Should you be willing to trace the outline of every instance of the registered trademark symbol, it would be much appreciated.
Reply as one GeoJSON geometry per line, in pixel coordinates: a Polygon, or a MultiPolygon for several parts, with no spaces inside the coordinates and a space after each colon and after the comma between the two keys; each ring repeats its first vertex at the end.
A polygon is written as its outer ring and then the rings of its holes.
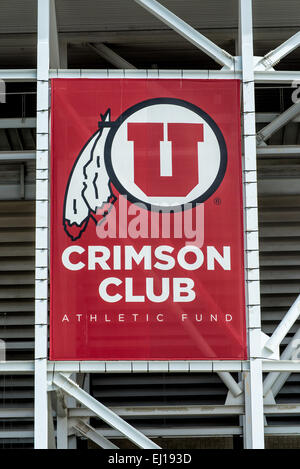
{"type": "Polygon", "coordinates": [[[222,202],[220,198],[215,198],[214,201],[215,205],[221,205],[222,202]]]}

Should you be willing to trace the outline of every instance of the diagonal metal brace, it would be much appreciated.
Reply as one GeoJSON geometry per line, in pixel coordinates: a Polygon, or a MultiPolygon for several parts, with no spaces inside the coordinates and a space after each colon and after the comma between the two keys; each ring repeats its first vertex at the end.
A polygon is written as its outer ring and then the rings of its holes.
{"type": "Polygon", "coordinates": [[[83,405],[92,411],[101,419],[109,425],[117,430],[139,447],[145,449],[160,449],[160,447],[139,431],[133,427],[120,417],[98,401],[93,397],[78,386],[78,384],[60,373],[55,373],[53,379],[53,384],[64,391],[65,393],[74,398],[83,405]]]}
{"type": "Polygon", "coordinates": [[[79,419],[73,426],[74,429],[82,435],[95,443],[99,446],[104,449],[118,449],[118,447],[102,435],[90,425],[82,420],[83,419],[79,419]]]}
{"type": "Polygon", "coordinates": [[[191,26],[184,21],[158,2],[155,0],[134,0],[140,5],[170,27],[179,34],[198,48],[208,55],[218,63],[227,68],[232,69],[234,68],[234,59],[232,55],[222,49],[191,26]]]}

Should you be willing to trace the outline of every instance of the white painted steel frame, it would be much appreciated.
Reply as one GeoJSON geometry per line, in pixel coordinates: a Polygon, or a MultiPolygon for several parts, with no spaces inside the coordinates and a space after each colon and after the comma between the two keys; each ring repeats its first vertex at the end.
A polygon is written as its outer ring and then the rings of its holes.
{"type": "Polygon", "coordinates": [[[264,448],[264,425],[263,402],[262,364],[261,355],[261,326],[260,303],[259,259],[257,183],[256,164],[256,133],[255,110],[254,71],[252,9],[252,0],[239,0],[239,45],[242,69],[242,131],[243,153],[244,197],[245,252],[245,285],[247,318],[249,371],[243,373],[245,404],[245,414],[243,418],[244,448],[264,448]]]}
{"type": "MultiPolygon", "coordinates": [[[[36,223],[36,299],[35,328],[35,361],[0,364],[0,373],[35,373],[35,448],[44,448],[48,446],[47,370],[54,381],[58,379],[58,372],[187,372],[211,371],[222,373],[237,395],[240,389],[231,381],[229,373],[236,371],[243,372],[246,389],[244,429],[246,448],[263,448],[263,408],[262,371],[285,372],[300,372],[300,362],[288,360],[261,360],[261,346],[258,249],[255,126],[254,91],[254,80],[258,83],[289,83],[300,80],[300,72],[264,70],[254,70],[252,37],[252,0],[239,0],[240,10],[241,52],[241,70],[234,69],[237,60],[207,39],[154,0],[134,0],[155,15],[227,69],[219,70],[185,71],[175,70],[60,70],[60,46],[57,35],[54,0],[38,0],[38,25],[37,70],[0,70],[0,78],[9,81],[37,81],[37,116],[36,223]],[[43,255],[48,252],[48,129],[49,107],[48,80],[53,77],[84,78],[175,78],[242,79],[243,86],[243,120],[245,204],[246,252],[246,276],[250,360],[243,362],[216,361],[188,362],[47,362],[47,346],[48,256],[43,255]]],[[[274,52],[281,58],[298,45],[299,37],[295,36],[274,52]]],[[[153,435],[158,434],[170,437],[189,433],[189,430],[168,430],[168,436],[164,430],[149,432],[145,427],[145,433],[153,435]]],[[[240,428],[228,428],[228,434],[240,434],[240,428]]],[[[208,434],[208,429],[197,430],[197,435],[208,434]]],[[[299,429],[290,429],[290,433],[299,433],[299,429]]],[[[280,427],[277,432],[288,433],[280,427]]],[[[215,427],[210,434],[216,435],[215,427]]],[[[109,436],[114,433],[109,431],[105,434],[109,436]]]]}
{"type": "Polygon", "coordinates": [[[38,0],[37,60],[37,106],[36,129],[37,134],[36,141],[36,244],[35,269],[35,354],[34,393],[34,445],[36,449],[43,449],[48,448],[48,411],[47,378],[48,334],[48,251],[49,247],[48,220],[48,174],[49,118],[49,78],[50,56],[50,42],[51,18],[53,14],[53,0],[38,0]]]}

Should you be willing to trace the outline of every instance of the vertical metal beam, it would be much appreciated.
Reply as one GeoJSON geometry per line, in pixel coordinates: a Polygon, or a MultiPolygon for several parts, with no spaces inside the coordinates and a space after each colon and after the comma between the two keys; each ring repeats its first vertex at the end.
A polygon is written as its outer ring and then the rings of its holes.
{"type": "Polygon", "coordinates": [[[68,449],[71,449],[76,450],[77,448],[77,440],[76,435],[69,435],[68,438],[68,449]]]}
{"type": "Polygon", "coordinates": [[[256,167],[256,145],[255,112],[254,75],[253,44],[252,8],[252,0],[239,0],[239,30],[240,50],[242,69],[242,109],[244,168],[245,243],[246,245],[245,268],[248,344],[249,363],[250,371],[243,374],[245,390],[245,415],[243,420],[244,438],[244,448],[264,448],[263,384],[262,379],[261,337],[260,296],[258,238],[257,180],[256,167]]]}
{"type": "Polygon", "coordinates": [[[57,415],[57,449],[68,449],[68,420],[67,415],[63,416],[57,415]]]}
{"type": "Polygon", "coordinates": [[[56,445],[55,436],[54,426],[52,410],[51,397],[49,392],[48,395],[48,449],[56,449],[56,445]]]}
{"type": "Polygon", "coordinates": [[[50,39],[49,37],[50,43],[50,68],[56,69],[61,68],[60,57],[60,48],[58,36],[58,32],[56,15],[55,0],[50,0],[50,39]]]}
{"type": "Polygon", "coordinates": [[[38,0],[37,61],[37,147],[36,170],[36,246],[35,269],[35,354],[34,397],[34,444],[36,449],[46,449],[48,445],[48,410],[47,387],[47,365],[48,343],[47,323],[48,315],[48,136],[48,119],[49,97],[48,88],[50,39],[50,0],[38,0]]]}
{"type": "Polygon", "coordinates": [[[59,389],[56,393],[56,404],[57,426],[57,449],[68,449],[68,416],[67,407],[64,394],[59,389]]]}

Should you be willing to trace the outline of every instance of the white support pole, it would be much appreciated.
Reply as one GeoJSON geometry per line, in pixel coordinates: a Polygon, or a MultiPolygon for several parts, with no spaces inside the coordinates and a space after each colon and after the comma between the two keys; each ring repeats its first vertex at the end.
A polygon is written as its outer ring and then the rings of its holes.
{"type": "Polygon", "coordinates": [[[64,391],[65,393],[74,398],[84,406],[92,410],[95,414],[97,416],[109,425],[117,430],[139,447],[145,449],[159,449],[160,447],[117,415],[79,387],[77,384],[62,374],[55,373],[53,379],[53,384],[64,391]]]}
{"type": "Polygon", "coordinates": [[[271,51],[262,58],[257,64],[256,68],[262,65],[267,70],[278,64],[280,60],[290,53],[298,47],[300,46],[300,32],[298,32],[290,38],[275,49],[271,51]]]}
{"type": "Polygon", "coordinates": [[[67,416],[57,416],[57,449],[68,449],[68,420],[67,416]]]}
{"type": "Polygon", "coordinates": [[[100,43],[95,44],[89,43],[88,44],[88,45],[91,49],[108,62],[114,66],[119,69],[136,69],[136,67],[124,59],[111,49],[104,44],[100,43]]]}
{"type": "MultiPolygon", "coordinates": [[[[273,372],[268,374],[264,381],[264,397],[271,389],[274,397],[275,397],[288,378],[290,374],[289,372],[285,372],[281,373],[277,372],[273,372]]],[[[290,359],[297,348],[300,344],[300,327],[295,335],[291,339],[289,343],[281,355],[281,360],[286,360],[290,359]]]]}
{"type": "Polygon", "coordinates": [[[67,406],[65,400],[64,394],[61,390],[57,390],[56,395],[56,404],[57,426],[57,449],[68,449],[68,413],[67,406]]]}
{"type": "Polygon", "coordinates": [[[249,372],[243,372],[245,393],[245,415],[243,420],[244,442],[245,448],[252,449],[264,448],[264,425],[263,402],[262,370],[261,349],[260,287],[259,280],[258,226],[257,199],[256,152],[255,111],[253,45],[252,0],[239,0],[239,15],[240,51],[242,67],[242,119],[243,125],[244,179],[245,233],[245,240],[246,254],[245,258],[246,266],[245,270],[248,340],[249,372]]]}
{"type": "Polygon", "coordinates": [[[271,352],[275,352],[286,335],[298,318],[300,314],[300,294],[279,324],[273,333],[270,339],[266,342],[264,347],[271,352]]]}
{"type": "Polygon", "coordinates": [[[47,379],[48,333],[47,329],[48,311],[48,254],[44,255],[48,250],[48,136],[49,99],[48,86],[50,43],[50,0],[38,0],[37,63],[37,144],[36,173],[36,246],[35,269],[35,357],[34,390],[34,410],[35,414],[34,425],[34,443],[36,449],[46,449],[48,445],[48,414],[47,379]]]}
{"type": "Polygon", "coordinates": [[[52,412],[51,397],[49,392],[48,395],[48,449],[56,449],[55,433],[54,428],[53,416],[52,412]]]}
{"type": "Polygon", "coordinates": [[[272,136],[276,132],[281,128],[287,124],[300,114],[300,102],[294,104],[289,108],[277,117],[271,122],[257,133],[257,143],[260,144],[272,136]]]}
{"type": "Polygon", "coordinates": [[[140,5],[174,30],[190,42],[209,56],[218,63],[230,69],[234,67],[234,58],[229,54],[185,22],[155,0],[134,0],[140,5]]]}

